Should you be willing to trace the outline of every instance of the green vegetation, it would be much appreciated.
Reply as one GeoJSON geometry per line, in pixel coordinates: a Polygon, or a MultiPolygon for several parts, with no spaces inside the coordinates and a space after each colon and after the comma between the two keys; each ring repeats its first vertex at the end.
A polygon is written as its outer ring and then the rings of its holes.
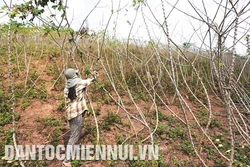
{"type": "Polygon", "coordinates": [[[30,106],[30,102],[27,100],[28,101],[23,101],[21,106],[22,110],[24,110],[28,107],[30,106]]]}
{"type": "Polygon", "coordinates": [[[129,163],[131,167],[139,167],[137,166],[144,167],[148,167],[149,166],[154,167],[158,167],[158,164],[160,164],[156,161],[143,161],[137,160],[135,161],[130,161],[129,163]]]}
{"type": "Polygon", "coordinates": [[[65,107],[65,101],[63,99],[63,102],[58,106],[57,110],[61,111],[62,113],[64,111],[65,107]]]}
{"type": "Polygon", "coordinates": [[[4,101],[8,99],[5,97],[4,98],[4,94],[2,90],[0,90],[0,126],[4,126],[4,125],[12,123],[14,117],[15,122],[16,121],[18,121],[20,117],[19,118],[19,114],[15,113],[13,113],[12,109],[10,107],[11,104],[7,103],[9,102],[4,101]]]}
{"type": "Polygon", "coordinates": [[[210,128],[211,127],[212,128],[216,128],[214,127],[220,128],[222,124],[223,123],[219,120],[214,118],[214,119],[211,120],[210,128]]]}
{"type": "Polygon", "coordinates": [[[111,126],[115,124],[121,124],[121,125],[123,124],[121,119],[120,115],[116,114],[113,112],[109,111],[106,116],[103,117],[103,121],[102,122],[101,127],[106,130],[111,130],[111,126]]]}
{"type": "Polygon", "coordinates": [[[0,130],[0,137],[2,140],[0,142],[0,155],[1,157],[4,156],[5,145],[9,145],[13,144],[12,135],[13,135],[13,131],[11,130],[0,130]]]}
{"type": "Polygon", "coordinates": [[[123,143],[126,137],[126,135],[122,133],[120,133],[115,136],[115,141],[116,141],[118,145],[123,143]]]}
{"type": "Polygon", "coordinates": [[[73,167],[78,167],[82,165],[84,163],[80,160],[74,160],[71,162],[73,167]]]}
{"type": "Polygon", "coordinates": [[[62,124],[61,123],[62,121],[60,119],[56,118],[47,117],[45,118],[41,118],[37,120],[42,124],[46,126],[50,126],[50,127],[54,126],[58,126],[62,124]]]}
{"type": "Polygon", "coordinates": [[[156,131],[156,134],[159,135],[162,140],[166,139],[168,134],[167,133],[168,129],[167,125],[163,124],[159,124],[159,125],[156,131]]]}
{"type": "Polygon", "coordinates": [[[180,145],[179,148],[180,146],[180,150],[181,150],[186,154],[188,155],[193,154],[194,156],[194,152],[190,141],[188,140],[183,140],[180,145]]]}
{"type": "Polygon", "coordinates": [[[4,103],[1,103],[0,106],[0,126],[3,126],[4,125],[12,122],[12,113],[10,109],[8,104],[4,103]]]}
{"type": "Polygon", "coordinates": [[[65,130],[65,125],[64,127],[62,123],[63,121],[63,120],[59,118],[47,117],[43,118],[39,118],[37,121],[42,125],[47,128],[48,128],[46,134],[45,132],[47,140],[51,142],[49,143],[56,146],[58,145],[60,140],[60,136],[62,135],[65,130]]]}

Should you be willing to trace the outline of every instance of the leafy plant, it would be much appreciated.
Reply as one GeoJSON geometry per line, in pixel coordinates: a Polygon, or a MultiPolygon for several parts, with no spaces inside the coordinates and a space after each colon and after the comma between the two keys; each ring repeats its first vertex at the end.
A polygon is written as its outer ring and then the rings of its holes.
{"type": "Polygon", "coordinates": [[[61,102],[57,109],[57,110],[62,111],[64,111],[65,105],[65,101],[61,102]]]}
{"type": "Polygon", "coordinates": [[[101,125],[102,125],[102,128],[106,130],[110,130],[110,127],[116,123],[118,124],[122,124],[122,121],[120,115],[118,115],[113,112],[111,112],[109,111],[107,115],[103,117],[103,121],[101,125]]]}
{"type": "Polygon", "coordinates": [[[12,143],[12,139],[13,131],[11,130],[0,130],[0,137],[2,140],[0,142],[0,156],[4,156],[5,153],[4,152],[5,145],[11,145],[12,143]]]}
{"type": "Polygon", "coordinates": [[[217,128],[221,127],[222,123],[220,120],[213,118],[211,121],[210,127],[212,128],[219,127],[217,128]]]}
{"type": "Polygon", "coordinates": [[[42,85],[39,90],[39,96],[38,94],[39,97],[38,98],[42,100],[45,100],[47,97],[46,89],[44,85],[42,85]]]}
{"type": "Polygon", "coordinates": [[[192,154],[194,154],[194,152],[190,141],[186,140],[183,140],[179,146],[181,150],[185,153],[189,155],[192,154]]]}
{"type": "Polygon", "coordinates": [[[133,167],[148,167],[149,166],[154,167],[158,167],[159,163],[159,162],[154,160],[150,161],[138,160],[131,160],[133,161],[128,161],[130,162],[130,166],[133,167]]]}
{"type": "Polygon", "coordinates": [[[117,144],[122,144],[122,143],[125,139],[125,138],[124,134],[120,133],[115,136],[115,141],[116,139],[117,144]]]}
{"type": "Polygon", "coordinates": [[[3,103],[0,104],[0,126],[3,126],[12,122],[13,118],[11,117],[14,116],[15,120],[19,120],[20,117],[19,116],[17,113],[12,113],[8,104],[3,102],[3,103]]]}
{"type": "Polygon", "coordinates": [[[22,102],[21,106],[22,110],[24,110],[28,107],[30,106],[30,102],[29,101],[25,101],[23,102],[22,102]]]}
{"type": "Polygon", "coordinates": [[[167,137],[167,133],[168,129],[166,124],[164,124],[160,123],[156,131],[156,134],[158,134],[162,140],[166,139],[167,137]]]}
{"type": "Polygon", "coordinates": [[[43,124],[43,125],[48,126],[57,126],[61,124],[61,120],[57,118],[48,117],[44,118],[41,118],[37,120],[43,124]]]}
{"type": "Polygon", "coordinates": [[[184,128],[179,125],[178,125],[174,127],[168,127],[167,132],[167,133],[171,139],[176,139],[177,138],[184,139],[185,135],[185,134],[183,129],[184,128]]]}
{"type": "Polygon", "coordinates": [[[82,165],[83,164],[81,160],[73,160],[71,163],[73,167],[78,167],[82,165]]]}

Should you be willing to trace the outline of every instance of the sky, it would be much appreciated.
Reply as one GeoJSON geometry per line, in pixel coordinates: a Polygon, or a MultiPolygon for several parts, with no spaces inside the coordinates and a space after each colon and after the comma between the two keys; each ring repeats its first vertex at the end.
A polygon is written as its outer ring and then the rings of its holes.
{"type": "MultiPolygon", "coordinates": [[[[202,46],[203,48],[208,49],[205,45],[201,45],[206,32],[208,28],[207,25],[189,16],[194,16],[199,18],[187,0],[147,0],[147,6],[142,4],[137,13],[136,6],[133,6],[133,0],[67,0],[67,16],[73,29],[78,30],[84,20],[87,18],[86,24],[92,32],[93,31],[96,33],[103,31],[107,26],[108,34],[111,36],[123,40],[127,40],[127,38],[135,39],[141,42],[151,39],[165,43],[167,39],[163,32],[162,28],[160,26],[164,20],[164,11],[168,22],[170,36],[173,41],[180,45],[186,42],[188,42],[198,47],[202,46]],[[179,9],[173,9],[171,5],[175,5],[179,9]],[[162,5],[163,1],[164,8],[162,5]]],[[[243,39],[236,45],[237,53],[244,54],[246,53],[246,47],[242,44],[245,44],[244,38],[246,30],[250,28],[250,18],[245,22],[241,23],[240,27],[238,30],[238,39],[243,35],[243,39]]],[[[217,10],[218,4],[221,0],[204,0],[207,14],[209,18],[213,19],[217,10]]],[[[200,14],[205,18],[203,14],[205,11],[202,4],[202,0],[190,0],[190,2],[196,6],[200,14]]],[[[215,25],[221,22],[224,11],[220,8],[214,22],[215,25]]],[[[226,40],[226,46],[230,48],[233,43],[233,33],[233,29],[226,40]]],[[[240,0],[241,3],[236,7],[239,9],[250,0],[240,0]]],[[[233,15],[228,17],[225,23],[228,24],[234,16],[233,15]]],[[[23,2],[23,0],[12,0],[13,4],[23,2]]],[[[0,23],[5,22],[7,18],[0,17],[0,23]]],[[[215,46],[217,37],[214,37],[212,42],[214,48],[215,46]]],[[[226,0],[222,0],[222,5],[225,5],[226,0]]],[[[3,4],[3,0],[0,0],[0,7],[3,4]]],[[[245,19],[245,15],[239,19],[245,19]]],[[[208,38],[204,41],[208,44],[208,38]]],[[[10,0],[4,0],[8,3],[10,0]]],[[[216,33],[212,32],[213,36],[216,33]]],[[[36,23],[40,24],[42,23],[38,22],[36,23]]]]}

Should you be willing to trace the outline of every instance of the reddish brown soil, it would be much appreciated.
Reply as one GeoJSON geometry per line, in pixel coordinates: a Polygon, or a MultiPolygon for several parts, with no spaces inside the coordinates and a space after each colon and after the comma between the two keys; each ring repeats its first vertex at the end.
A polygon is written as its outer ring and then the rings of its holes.
{"type": "MultiPolygon", "coordinates": [[[[43,145],[49,142],[49,134],[53,134],[53,127],[44,126],[39,120],[42,120],[49,117],[63,119],[65,113],[57,109],[62,100],[58,100],[58,96],[62,95],[63,91],[56,89],[51,90],[53,77],[47,74],[46,69],[49,62],[49,66],[54,61],[48,58],[41,64],[40,61],[34,60],[32,62],[32,70],[37,69],[39,80],[43,80],[47,94],[47,100],[41,100],[33,99],[28,107],[24,110],[21,109],[21,101],[17,102],[16,111],[20,116],[20,120],[16,123],[17,135],[17,143],[23,145],[43,145]]],[[[116,138],[118,134],[125,134],[126,139],[132,136],[132,140],[145,139],[149,134],[148,129],[141,123],[132,118],[130,118],[133,126],[124,126],[120,125],[112,126],[110,131],[103,130],[100,134],[100,140],[106,144],[117,144],[116,138]],[[136,137],[135,133],[138,133],[136,137]]],[[[169,164],[171,159],[182,160],[188,160],[190,157],[172,146],[169,139],[165,140],[159,140],[159,144],[160,150],[163,154],[164,161],[169,164]]],[[[121,117],[123,122],[126,124],[131,125],[125,112],[113,102],[106,104],[97,101],[93,101],[93,105],[96,110],[99,106],[100,111],[100,115],[98,115],[98,123],[101,123],[104,116],[110,111],[118,113],[121,117]]],[[[144,114],[154,115],[155,108],[147,102],[140,100],[135,103],[142,110],[144,114]]],[[[127,111],[137,118],[141,118],[139,114],[132,102],[128,97],[124,96],[124,103],[126,103],[127,111]]],[[[185,122],[185,118],[181,108],[173,104],[169,104],[168,107],[185,122]]],[[[215,98],[212,98],[212,109],[214,113],[223,113],[224,111],[221,105],[215,98]]],[[[85,167],[99,167],[106,166],[106,162],[91,161],[85,163],[85,167]]],[[[161,105],[160,109],[165,116],[169,116],[174,115],[165,107],[161,105]]],[[[195,104],[186,99],[190,108],[197,113],[199,111],[195,104]]],[[[80,142],[84,144],[90,143],[91,140],[88,135],[82,138],[80,142]]],[[[50,163],[49,167],[57,167],[61,165],[60,161],[55,160],[50,163]]],[[[91,125],[95,125],[93,116],[88,116],[83,120],[91,123],[91,125]]],[[[60,145],[68,141],[68,134],[63,136],[59,140],[60,145]]],[[[187,118],[191,123],[195,123],[193,117],[186,109],[187,118]]],[[[62,121],[62,126],[67,127],[63,132],[68,132],[69,128],[67,121],[62,121]]],[[[23,78],[17,76],[16,84],[22,81],[23,78]]],[[[198,158],[192,159],[196,164],[200,164],[198,158]]],[[[222,125],[228,119],[222,117],[222,125]]],[[[12,127],[12,125],[7,125],[3,128],[7,129],[12,127]]],[[[209,165],[213,166],[213,161],[207,161],[209,165]]],[[[39,82],[34,81],[36,87],[39,82]]],[[[119,165],[119,163],[115,166],[123,166],[125,164],[119,165]]],[[[167,101],[173,101],[170,97],[167,101]]],[[[148,139],[145,143],[151,143],[148,139]]],[[[155,128],[154,124],[151,128],[155,128]]],[[[21,75],[25,77],[25,74],[21,75]]],[[[7,76],[3,77],[7,79],[7,76]]],[[[213,131],[212,133],[217,133],[213,131]]]]}

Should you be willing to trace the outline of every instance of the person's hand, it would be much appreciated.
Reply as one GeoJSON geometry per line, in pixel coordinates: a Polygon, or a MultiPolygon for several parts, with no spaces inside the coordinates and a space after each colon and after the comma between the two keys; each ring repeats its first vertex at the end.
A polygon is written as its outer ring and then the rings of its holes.
{"type": "Polygon", "coordinates": [[[97,71],[95,70],[94,70],[92,75],[93,75],[94,80],[96,80],[96,79],[99,75],[97,71]]]}

